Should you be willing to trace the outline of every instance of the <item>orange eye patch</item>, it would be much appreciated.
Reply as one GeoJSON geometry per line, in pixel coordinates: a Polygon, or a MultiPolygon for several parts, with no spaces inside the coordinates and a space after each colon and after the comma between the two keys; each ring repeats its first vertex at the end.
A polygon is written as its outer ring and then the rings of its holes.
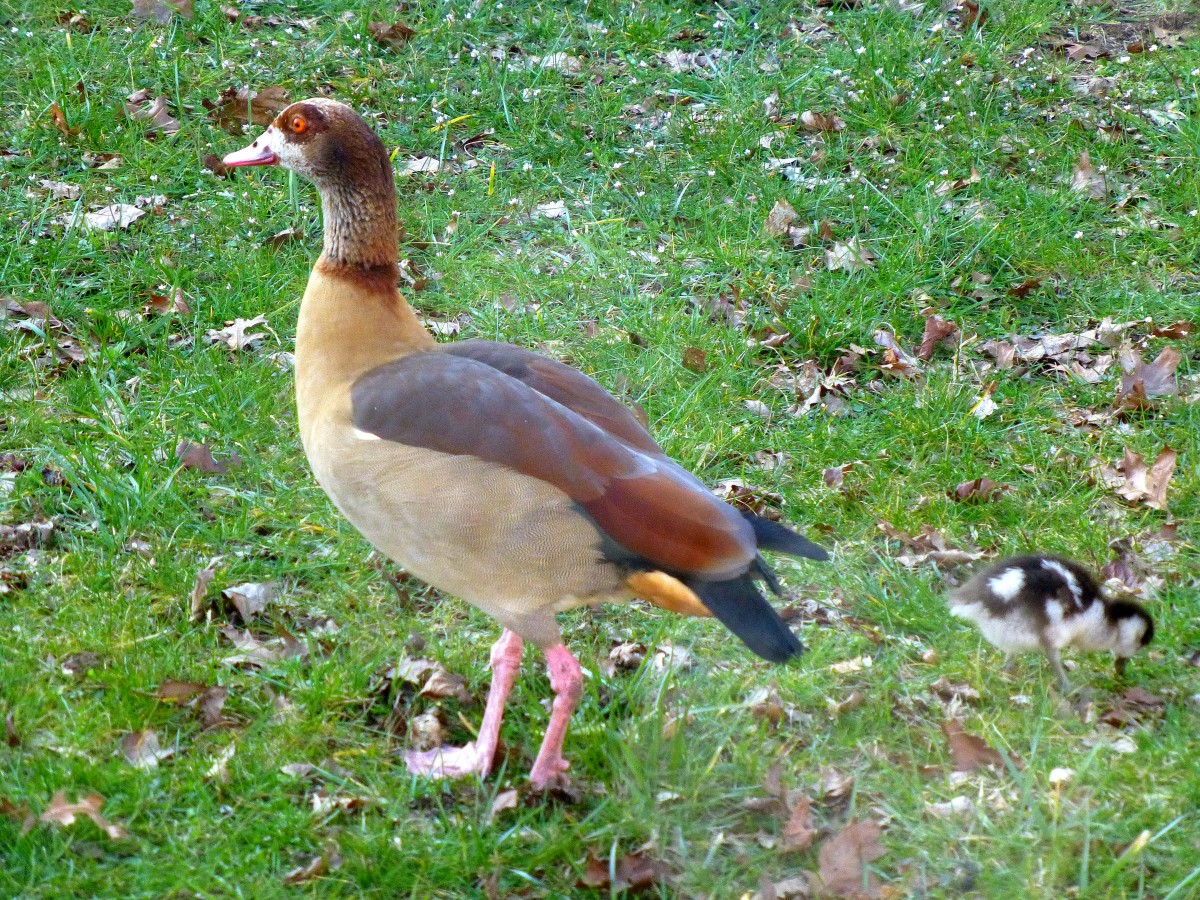
{"type": "Polygon", "coordinates": [[[302,134],[307,130],[308,124],[305,118],[302,116],[297,115],[292,118],[289,124],[292,131],[298,134],[302,134]]]}

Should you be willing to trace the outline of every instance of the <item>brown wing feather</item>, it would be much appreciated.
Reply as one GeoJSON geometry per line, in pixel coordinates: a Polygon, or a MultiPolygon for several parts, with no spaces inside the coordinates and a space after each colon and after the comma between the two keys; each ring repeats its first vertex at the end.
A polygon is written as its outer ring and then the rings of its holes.
{"type": "Polygon", "coordinates": [[[747,571],[757,554],[753,529],[735,510],[715,498],[699,481],[660,453],[646,452],[608,433],[598,423],[572,410],[529,385],[479,360],[435,351],[410,355],[366,373],[351,388],[354,427],[391,441],[486,460],[553,484],[580,505],[607,537],[630,556],[676,573],[712,579],[734,577],[747,571]]]}
{"type": "Polygon", "coordinates": [[[630,409],[616,399],[599,384],[581,372],[557,361],[517,346],[494,341],[471,340],[439,345],[438,352],[479,361],[522,382],[598,426],[610,435],[644,452],[661,455],[661,449],[630,409]]]}

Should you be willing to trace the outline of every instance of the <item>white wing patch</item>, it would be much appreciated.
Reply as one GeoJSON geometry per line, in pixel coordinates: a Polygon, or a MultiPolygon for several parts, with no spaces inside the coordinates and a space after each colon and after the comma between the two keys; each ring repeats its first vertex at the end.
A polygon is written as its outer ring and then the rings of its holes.
{"type": "Polygon", "coordinates": [[[1019,568],[1010,568],[988,580],[987,586],[996,596],[1005,601],[1012,601],[1025,585],[1025,579],[1024,572],[1019,568]]]}
{"type": "Polygon", "coordinates": [[[1080,586],[1075,576],[1071,571],[1056,560],[1048,559],[1042,559],[1042,567],[1056,573],[1064,580],[1075,599],[1077,604],[1082,604],[1082,595],[1080,586]]]}

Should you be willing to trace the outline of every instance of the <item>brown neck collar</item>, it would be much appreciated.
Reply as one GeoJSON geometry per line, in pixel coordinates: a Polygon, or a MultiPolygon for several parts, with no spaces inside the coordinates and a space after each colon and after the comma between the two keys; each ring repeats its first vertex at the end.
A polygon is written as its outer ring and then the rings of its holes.
{"type": "Polygon", "coordinates": [[[323,259],[337,268],[371,270],[395,270],[398,258],[397,243],[399,234],[396,210],[396,198],[389,167],[386,178],[349,184],[342,182],[324,185],[321,190],[324,224],[323,259]]]}

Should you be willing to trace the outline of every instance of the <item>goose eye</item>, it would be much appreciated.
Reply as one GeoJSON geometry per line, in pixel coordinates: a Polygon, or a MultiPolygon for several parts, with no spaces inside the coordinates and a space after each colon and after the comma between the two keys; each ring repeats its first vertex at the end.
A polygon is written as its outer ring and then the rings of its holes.
{"type": "Polygon", "coordinates": [[[290,123],[290,127],[293,132],[297,134],[303,134],[307,128],[307,120],[303,117],[298,115],[293,117],[290,123]]]}

